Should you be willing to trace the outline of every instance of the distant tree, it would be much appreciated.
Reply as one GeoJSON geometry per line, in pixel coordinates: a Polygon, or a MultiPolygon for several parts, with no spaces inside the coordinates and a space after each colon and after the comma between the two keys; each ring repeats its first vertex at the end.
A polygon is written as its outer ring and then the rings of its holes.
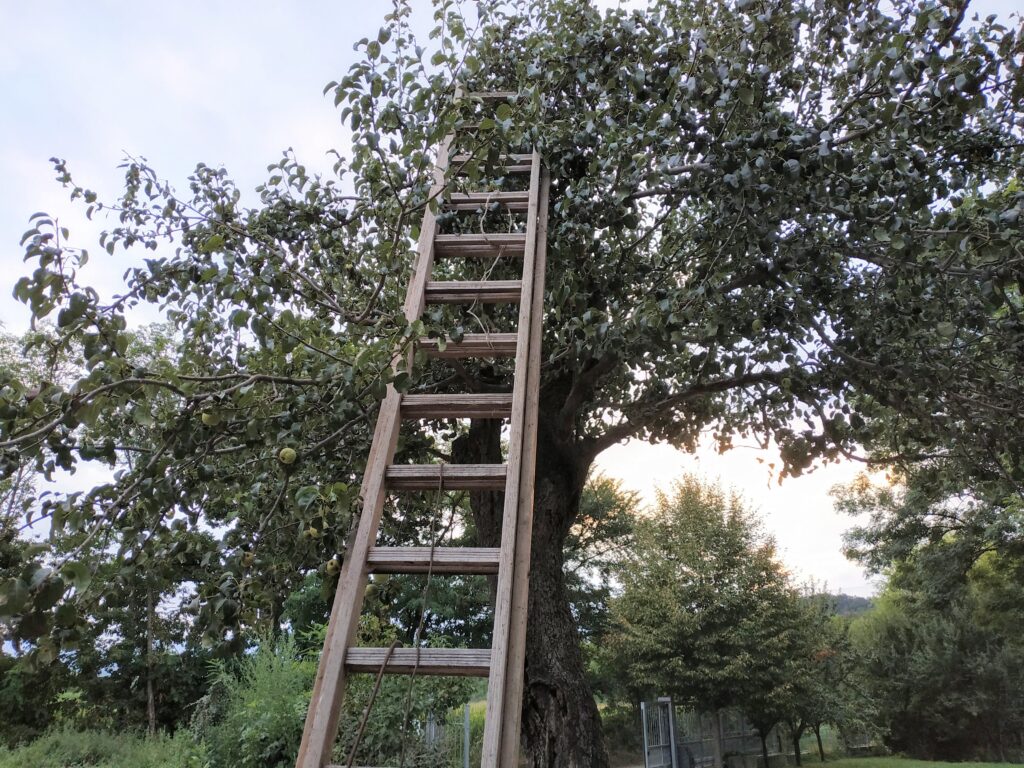
{"type": "Polygon", "coordinates": [[[610,652],[635,694],[667,693],[717,717],[716,766],[722,763],[719,711],[728,707],[742,707],[756,719],[764,736],[784,715],[791,658],[799,652],[800,614],[797,596],[775,554],[774,542],[762,536],[750,511],[740,498],[688,475],[660,496],[651,514],[637,520],[635,543],[618,571],[623,593],[612,601],[613,629],[608,638],[610,652]]]}
{"type": "Polygon", "coordinates": [[[992,553],[982,556],[957,586],[950,588],[948,576],[934,561],[911,558],[895,566],[891,580],[875,610],[854,620],[853,638],[864,663],[857,675],[870,696],[889,747],[923,759],[962,760],[975,759],[1011,761],[1024,757],[1016,738],[1024,724],[1024,607],[1020,587],[1024,570],[1021,561],[992,553]]]}
{"type": "Polygon", "coordinates": [[[828,595],[834,605],[835,614],[842,617],[852,617],[870,610],[873,604],[872,599],[843,593],[828,595]]]}
{"type": "Polygon", "coordinates": [[[636,492],[624,490],[620,481],[595,472],[584,487],[580,503],[580,512],[566,540],[564,556],[565,560],[565,576],[572,606],[582,636],[589,642],[598,642],[606,631],[613,576],[618,565],[628,553],[632,545],[636,517],[639,513],[639,498],[636,492]]]}
{"type": "Polygon", "coordinates": [[[849,640],[849,621],[838,612],[835,596],[813,592],[802,597],[799,649],[790,660],[789,686],[787,690],[786,720],[793,744],[795,762],[801,765],[800,739],[809,728],[815,735],[820,761],[826,761],[821,727],[828,724],[841,728],[857,712],[863,709],[863,701],[855,686],[853,675],[858,661],[849,640]]]}
{"type": "MultiPolygon", "coordinates": [[[[846,543],[847,554],[872,572],[889,577],[880,606],[857,619],[855,635],[864,664],[862,680],[878,724],[892,748],[935,759],[1003,759],[1014,754],[1006,735],[1024,723],[1024,702],[1019,693],[1024,667],[1024,608],[1020,588],[1024,574],[1024,493],[1018,472],[1009,458],[1017,446],[1009,443],[1005,452],[950,439],[924,461],[891,469],[884,482],[865,475],[834,491],[838,509],[867,520],[850,530],[846,543]]],[[[1007,347],[992,350],[994,367],[1001,365],[1000,355],[1015,354],[1007,347]]],[[[885,428],[889,434],[907,427],[897,419],[885,428]]],[[[1003,323],[1009,315],[1003,310],[995,313],[1003,323]]],[[[1009,288],[1009,295],[1020,297],[1019,289],[1009,288]]]]}
{"type": "Polygon", "coordinates": [[[865,474],[850,484],[833,489],[837,509],[868,521],[852,528],[846,535],[846,552],[874,573],[883,573],[895,564],[913,558],[944,563],[944,568],[929,570],[932,579],[945,578],[949,587],[962,582],[979,557],[990,551],[1003,552],[1016,556],[1024,551],[1020,531],[1024,515],[1024,497],[1009,479],[1002,475],[980,483],[972,480],[973,469],[965,462],[948,459],[921,464],[901,471],[891,471],[887,482],[877,482],[865,474]]]}

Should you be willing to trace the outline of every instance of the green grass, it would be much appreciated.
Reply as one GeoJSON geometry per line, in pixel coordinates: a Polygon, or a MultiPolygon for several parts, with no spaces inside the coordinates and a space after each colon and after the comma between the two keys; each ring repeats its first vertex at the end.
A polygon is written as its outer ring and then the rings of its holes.
{"type": "MultiPolygon", "coordinates": [[[[826,765],[835,768],[967,768],[974,766],[981,768],[1018,768],[1022,764],[1002,763],[964,762],[958,763],[918,760],[894,756],[882,757],[846,758],[830,761],[826,765]]],[[[805,766],[809,768],[815,763],[805,759],[805,766]]]]}
{"type": "Polygon", "coordinates": [[[14,749],[0,748],[0,768],[118,768],[203,768],[205,759],[188,734],[182,733],[173,737],[161,736],[150,738],[129,733],[112,733],[96,731],[52,730],[31,743],[14,749]]]}

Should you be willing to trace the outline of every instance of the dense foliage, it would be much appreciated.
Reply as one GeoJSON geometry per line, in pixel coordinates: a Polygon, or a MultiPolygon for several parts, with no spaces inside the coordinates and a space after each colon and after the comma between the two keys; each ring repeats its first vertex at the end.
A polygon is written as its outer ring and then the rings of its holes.
{"type": "Polygon", "coordinates": [[[772,729],[785,723],[794,741],[797,763],[800,759],[799,740],[808,727],[820,734],[822,724],[846,725],[852,708],[848,674],[853,662],[845,635],[845,623],[834,616],[834,605],[822,596],[801,597],[777,558],[772,540],[765,538],[748,507],[737,497],[688,475],[661,496],[653,512],[637,521],[635,545],[618,570],[623,592],[611,602],[613,624],[606,661],[619,679],[628,701],[668,694],[678,703],[712,715],[717,728],[715,765],[723,765],[721,710],[738,708],[760,733],[766,765],[768,760],[766,740],[772,729]]]}
{"type": "Polygon", "coordinates": [[[796,598],[770,541],[761,541],[750,511],[737,498],[688,476],[660,498],[652,514],[638,522],[635,542],[621,570],[622,594],[613,601],[615,651],[636,694],[670,693],[707,712],[738,705],[755,693],[780,686],[786,660],[794,654],[799,617],[796,598]]]}
{"type": "Polygon", "coordinates": [[[1011,592],[1019,604],[1019,582],[1007,590],[1012,573],[999,574],[1006,564],[991,563],[980,569],[969,592],[936,605],[916,590],[891,586],[878,609],[857,624],[855,637],[865,663],[860,676],[877,710],[877,722],[882,726],[888,746],[897,751],[925,759],[1018,761],[1023,753],[1019,737],[1024,720],[1024,699],[1020,696],[1024,679],[1024,645],[1020,642],[1021,606],[1012,609],[1001,604],[1011,592]]]}
{"type": "Polygon", "coordinates": [[[868,523],[850,533],[850,552],[869,567],[889,573],[888,584],[877,608],[857,623],[855,637],[865,664],[861,674],[891,748],[925,758],[1011,760],[1022,758],[1024,747],[1019,738],[1024,722],[1024,642],[1024,531],[1019,498],[1007,481],[992,477],[984,483],[989,493],[977,493],[977,486],[950,491],[966,475],[948,460],[915,469],[894,486],[862,479],[839,492],[840,505],[852,513],[868,513],[868,523]]]}
{"type": "Polygon", "coordinates": [[[195,744],[188,734],[183,733],[173,736],[143,737],[135,734],[97,730],[88,731],[65,729],[51,731],[30,744],[9,750],[0,745],[0,768],[21,768],[28,765],[38,768],[66,768],[70,766],[96,768],[206,768],[206,758],[201,746],[195,744]]]}

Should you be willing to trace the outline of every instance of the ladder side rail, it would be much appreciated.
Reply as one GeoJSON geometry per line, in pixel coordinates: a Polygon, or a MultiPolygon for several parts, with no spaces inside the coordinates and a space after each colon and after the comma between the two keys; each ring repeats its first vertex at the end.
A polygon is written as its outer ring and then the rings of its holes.
{"type": "Polygon", "coordinates": [[[531,290],[523,292],[520,305],[514,375],[512,412],[507,463],[507,474],[501,532],[501,547],[493,623],[491,669],[489,674],[481,768],[498,768],[498,763],[504,712],[508,646],[510,633],[510,616],[519,506],[520,474],[522,470],[523,434],[528,396],[528,369],[530,353],[531,323],[534,302],[543,298],[533,295],[536,269],[536,236],[540,181],[540,167],[535,150],[531,178],[522,281],[523,286],[530,286],[531,290]]]}
{"type": "MultiPolygon", "coordinates": [[[[370,549],[375,543],[386,496],[385,471],[393,458],[399,436],[401,395],[390,383],[379,412],[360,491],[363,503],[357,529],[348,542],[308,711],[295,768],[322,768],[330,758],[337,732],[346,679],[345,660],[348,648],[354,643],[368,574],[367,559],[370,549]]],[[[425,288],[433,266],[436,215],[429,204],[424,213],[412,279],[408,287],[404,308],[406,319],[411,322],[419,319],[425,307],[425,288]]],[[[448,136],[442,143],[435,162],[430,198],[439,197],[444,188],[452,136],[448,136]]],[[[406,365],[411,368],[414,351],[410,349],[406,355],[406,365]]],[[[397,354],[395,361],[396,367],[403,357],[397,354]]]]}
{"type": "MultiPolygon", "coordinates": [[[[518,765],[525,670],[530,571],[539,421],[539,394],[542,360],[542,351],[550,176],[546,168],[542,172],[537,213],[538,223],[536,233],[535,272],[532,291],[533,301],[530,323],[530,343],[525,417],[522,446],[522,458],[511,608],[511,620],[499,758],[499,767],[513,767],[518,765]]],[[[540,167],[540,157],[535,150],[533,163],[540,167]]]]}

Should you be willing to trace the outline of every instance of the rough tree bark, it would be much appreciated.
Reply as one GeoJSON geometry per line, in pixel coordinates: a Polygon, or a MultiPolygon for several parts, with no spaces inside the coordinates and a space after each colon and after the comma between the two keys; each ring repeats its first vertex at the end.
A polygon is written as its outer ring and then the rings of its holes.
{"type": "MultiPolygon", "coordinates": [[[[522,729],[530,768],[607,768],[600,718],[585,672],[579,645],[577,625],[571,613],[563,573],[563,545],[576,516],[591,457],[564,446],[572,444],[550,430],[556,419],[541,407],[533,530],[522,729]]],[[[453,458],[457,463],[501,461],[500,422],[474,421],[468,434],[456,441],[453,458]]],[[[497,546],[500,539],[503,494],[471,493],[471,504],[479,546],[497,546]]]]}

